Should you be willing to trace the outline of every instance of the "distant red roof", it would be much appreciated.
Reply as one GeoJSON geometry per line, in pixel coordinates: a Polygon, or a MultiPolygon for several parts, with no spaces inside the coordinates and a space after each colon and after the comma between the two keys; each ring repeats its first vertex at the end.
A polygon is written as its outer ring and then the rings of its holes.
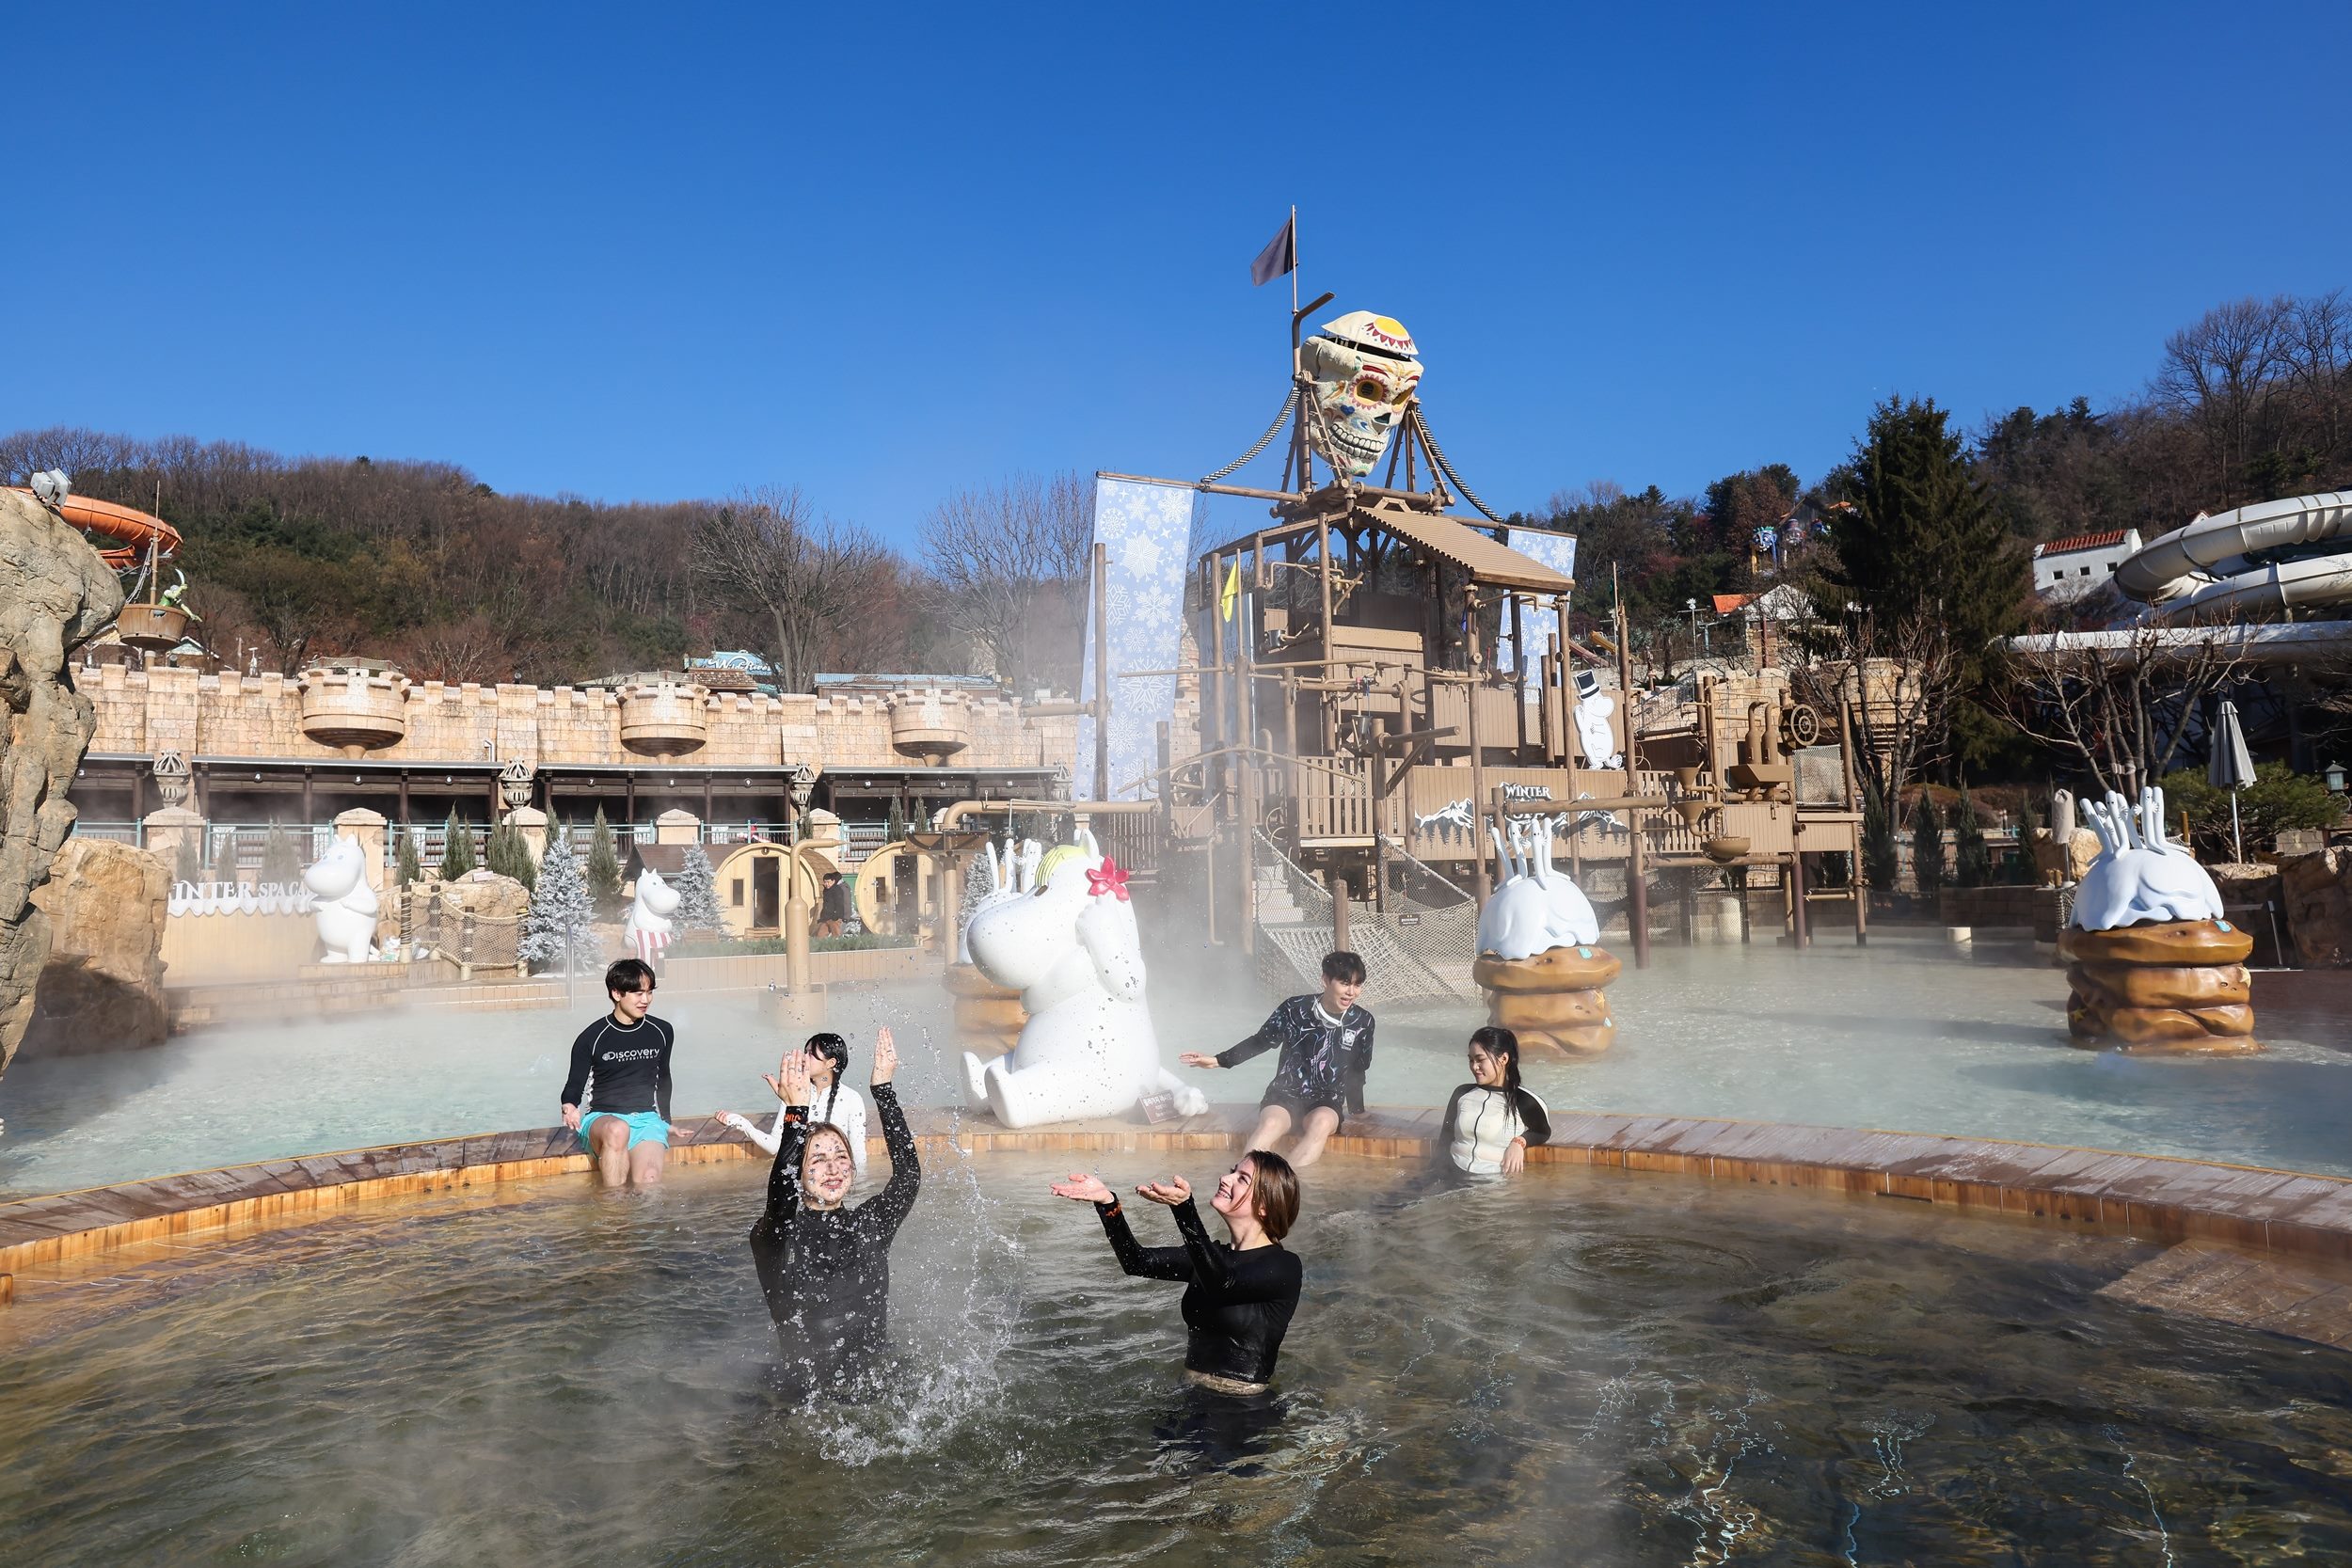
{"type": "Polygon", "coordinates": [[[1718,616],[1727,615],[1749,604],[1755,596],[1750,594],[1718,594],[1711,595],[1714,611],[1718,616]]]}
{"type": "Polygon", "coordinates": [[[2127,530],[2119,529],[2061,538],[2037,546],[2035,552],[2036,556],[2065,553],[2111,547],[2123,542],[2127,530]]]}

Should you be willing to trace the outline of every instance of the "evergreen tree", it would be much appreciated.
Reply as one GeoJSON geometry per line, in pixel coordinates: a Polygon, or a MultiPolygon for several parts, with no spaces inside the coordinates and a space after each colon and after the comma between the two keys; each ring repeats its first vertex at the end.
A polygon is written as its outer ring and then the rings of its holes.
{"type": "Polygon", "coordinates": [[[423,875],[416,847],[414,831],[405,828],[401,832],[395,868],[395,884],[404,889],[422,879],[423,875]]]}
{"type": "Polygon", "coordinates": [[[585,867],[585,885],[598,911],[610,910],[618,903],[623,872],[617,855],[615,839],[607,820],[603,808],[599,805],[595,821],[595,833],[585,867]]]}
{"type": "Polygon", "coordinates": [[[453,809],[445,825],[445,847],[440,868],[440,878],[446,881],[454,880],[474,869],[476,863],[473,852],[470,827],[461,823],[453,809]]]}
{"type": "Polygon", "coordinates": [[[715,870],[703,846],[697,844],[688,847],[676,886],[681,900],[675,919],[681,931],[722,933],[725,928],[716,892],[715,870]]]}
{"type": "Polygon", "coordinates": [[[1943,835],[1944,825],[1931,790],[1923,788],[1913,819],[1913,866],[1915,882],[1922,899],[1934,899],[1946,880],[1946,851],[1943,835]]]}
{"type": "Polygon", "coordinates": [[[518,881],[527,889],[535,889],[536,868],[532,863],[528,845],[519,831],[509,821],[502,821],[493,829],[486,845],[485,863],[490,870],[518,881]]]}
{"type": "Polygon", "coordinates": [[[204,831],[200,829],[183,833],[178,847],[173,875],[176,882],[194,884],[200,883],[204,878],[204,863],[200,840],[204,831]]]}
{"type": "Polygon", "coordinates": [[[1897,835],[1893,819],[1875,793],[1866,793],[1862,846],[1862,856],[1866,881],[1873,890],[1893,892],[1899,877],[1899,862],[1897,835]]]}
{"type": "Polygon", "coordinates": [[[259,880],[263,883],[288,884],[299,880],[303,868],[291,837],[280,823],[272,822],[266,838],[259,880]]]}
{"type": "Polygon", "coordinates": [[[1961,887],[1984,886],[1992,880],[1991,856],[1976,807],[1963,781],[1951,820],[1954,837],[1954,882],[1961,887]]]}
{"type": "Polygon", "coordinates": [[[602,957],[593,929],[596,911],[582,876],[580,860],[571,849],[567,832],[559,831],[551,838],[538,867],[537,882],[526,917],[518,952],[522,960],[538,972],[563,965],[568,946],[575,973],[594,971],[602,957]]]}

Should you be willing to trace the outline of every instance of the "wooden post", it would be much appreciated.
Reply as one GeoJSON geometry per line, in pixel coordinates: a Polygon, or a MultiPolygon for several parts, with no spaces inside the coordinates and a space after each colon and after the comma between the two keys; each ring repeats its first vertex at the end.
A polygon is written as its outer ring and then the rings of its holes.
{"type": "Polygon", "coordinates": [[[1343,873],[1336,868],[1326,873],[1327,885],[1333,901],[1333,944],[1335,949],[1347,950],[1351,942],[1347,883],[1343,873]]]}
{"type": "Polygon", "coordinates": [[[1801,951],[1808,945],[1808,936],[1805,903],[1804,872],[1801,839],[1792,839],[1788,885],[1791,891],[1792,934],[1794,946],[1801,951]]]}
{"type": "MultiPolygon", "coordinates": [[[[1649,942],[1643,813],[1637,808],[1627,811],[1629,836],[1628,868],[1629,920],[1637,970],[1649,967],[1649,942]]],[[[1629,632],[1621,596],[1613,613],[1620,682],[1619,707],[1625,722],[1625,768],[1629,793],[1639,793],[1640,784],[1636,768],[1636,739],[1633,729],[1629,632]]]]}
{"type": "Polygon", "coordinates": [[[1478,717],[1479,692],[1474,674],[1471,682],[1463,688],[1467,697],[1467,725],[1470,754],[1472,811],[1473,892],[1482,908],[1492,889],[1486,855],[1487,842],[1484,822],[1486,805],[1478,717]]]}
{"type": "MultiPolygon", "coordinates": [[[[1514,761],[1523,761],[1528,742],[1526,713],[1526,679],[1531,661],[1525,641],[1521,596],[1516,593],[1507,595],[1514,651],[1512,680],[1518,754],[1514,761]]],[[[1536,691],[1540,697],[1542,688],[1539,680],[1536,691]]]]}

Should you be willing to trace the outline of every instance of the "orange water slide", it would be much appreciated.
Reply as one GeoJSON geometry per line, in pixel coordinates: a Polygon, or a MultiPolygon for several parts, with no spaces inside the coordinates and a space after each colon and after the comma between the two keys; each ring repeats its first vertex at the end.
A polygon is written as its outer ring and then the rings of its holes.
{"type": "MultiPolygon", "coordinates": [[[[70,494],[57,509],[68,522],[84,532],[120,542],[113,546],[101,546],[101,556],[114,570],[127,570],[145,559],[151,545],[159,561],[172,558],[181,543],[180,531],[160,518],[127,506],[70,494]]],[[[32,497],[30,488],[17,486],[18,493],[32,497]]]]}

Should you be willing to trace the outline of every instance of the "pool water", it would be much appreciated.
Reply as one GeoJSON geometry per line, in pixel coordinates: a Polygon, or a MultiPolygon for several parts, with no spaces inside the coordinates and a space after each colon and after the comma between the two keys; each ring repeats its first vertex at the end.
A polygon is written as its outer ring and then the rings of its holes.
{"type": "MultiPolygon", "coordinates": [[[[1556,1168],[1504,1186],[1418,1196],[1397,1165],[1337,1158],[1309,1173],[1307,1216],[1292,1238],[1309,1275],[1270,1410],[1234,1412],[1183,1388],[1178,1287],[1120,1276],[1089,1211],[1045,1195],[1072,1157],[937,1162],[895,1252],[893,1322],[903,1356],[872,1403],[803,1408],[771,1392],[771,1342],[743,1242],[760,1185],[752,1166],[694,1167],[649,1196],[596,1196],[582,1180],[393,1204],[135,1265],[100,1262],[32,1287],[0,1323],[0,1505],[13,1561],[411,1564],[924,1562],[2161,1563],[2344,1560],[2352,1550],[2352,1357],[2110,1302],[2095,1291],[2153,1254],[2139,1243],[1882,1203],[1556,1168]]],[[[1117,1186],[1162,1173],[1140,1156],[1102,1167],[1117,1186]]],[[[1132,1205],[1147,1243],[1173,1233],[1166,1215],[1132,1205]]]]}
{"type": "MultiPolygon", "coordinates": [[[[2269,1020],[2259,1056],[2168,1059],[2079,1051],[2065,1044],[2062,972],[2025,961],[1974,961],[1947,948],[1906,941],[1856,949],[1828,936],[1804,954],[1772,945],[1658,949],[1652,969],[1627,972],[1610,991],[1622,1030],[1613,1050],[1588,1062],[1529,1061],[1526,1081],[1555,1108],[1740,1117],[2040,1141],[2352,1175],[2352,1021],[2269,1020]]],[[[15,1063],[0,1082],[0,1196],[53,1192],[324,1150],[554,1124],[572,1038],[595,1014],[588,983],[578,1011],[372,1014],[319,1023],[227,1026],[179,1037],[155,1049],[15,1063]]],[[[662,994],[656,1010],[677,1024],[675,1111],[773,1111],[761,1073],[774,1070],[785,1037],[752,994],[662,994]]],[[[900,1037],[902,1096],[910,1105],[949,1105],[959,1098],[946,995],[929,985],[835,992],[830,1024],[853,1039],[852,1083],[864,1085],[873,1027],[890,1022],[900,1037]]],[[[1367,1099],[1378,1106],[1436,1107],[1463,1078],[1462,1047],[1482,1008],[1400,1012],[1367,995],[1380,1021],[1367,1099]]],[[[1253,1030],[1272,1002],[1183,953],[1153,952],[1151,997],[1164,1060],[1184,1050],[1219,1050],[1253,1030]]],[[[1254,1104],[1274,1069],[1263,1057],[1232,1071],[1179,1070],[1218,1101],[1254,1104]]]]}

